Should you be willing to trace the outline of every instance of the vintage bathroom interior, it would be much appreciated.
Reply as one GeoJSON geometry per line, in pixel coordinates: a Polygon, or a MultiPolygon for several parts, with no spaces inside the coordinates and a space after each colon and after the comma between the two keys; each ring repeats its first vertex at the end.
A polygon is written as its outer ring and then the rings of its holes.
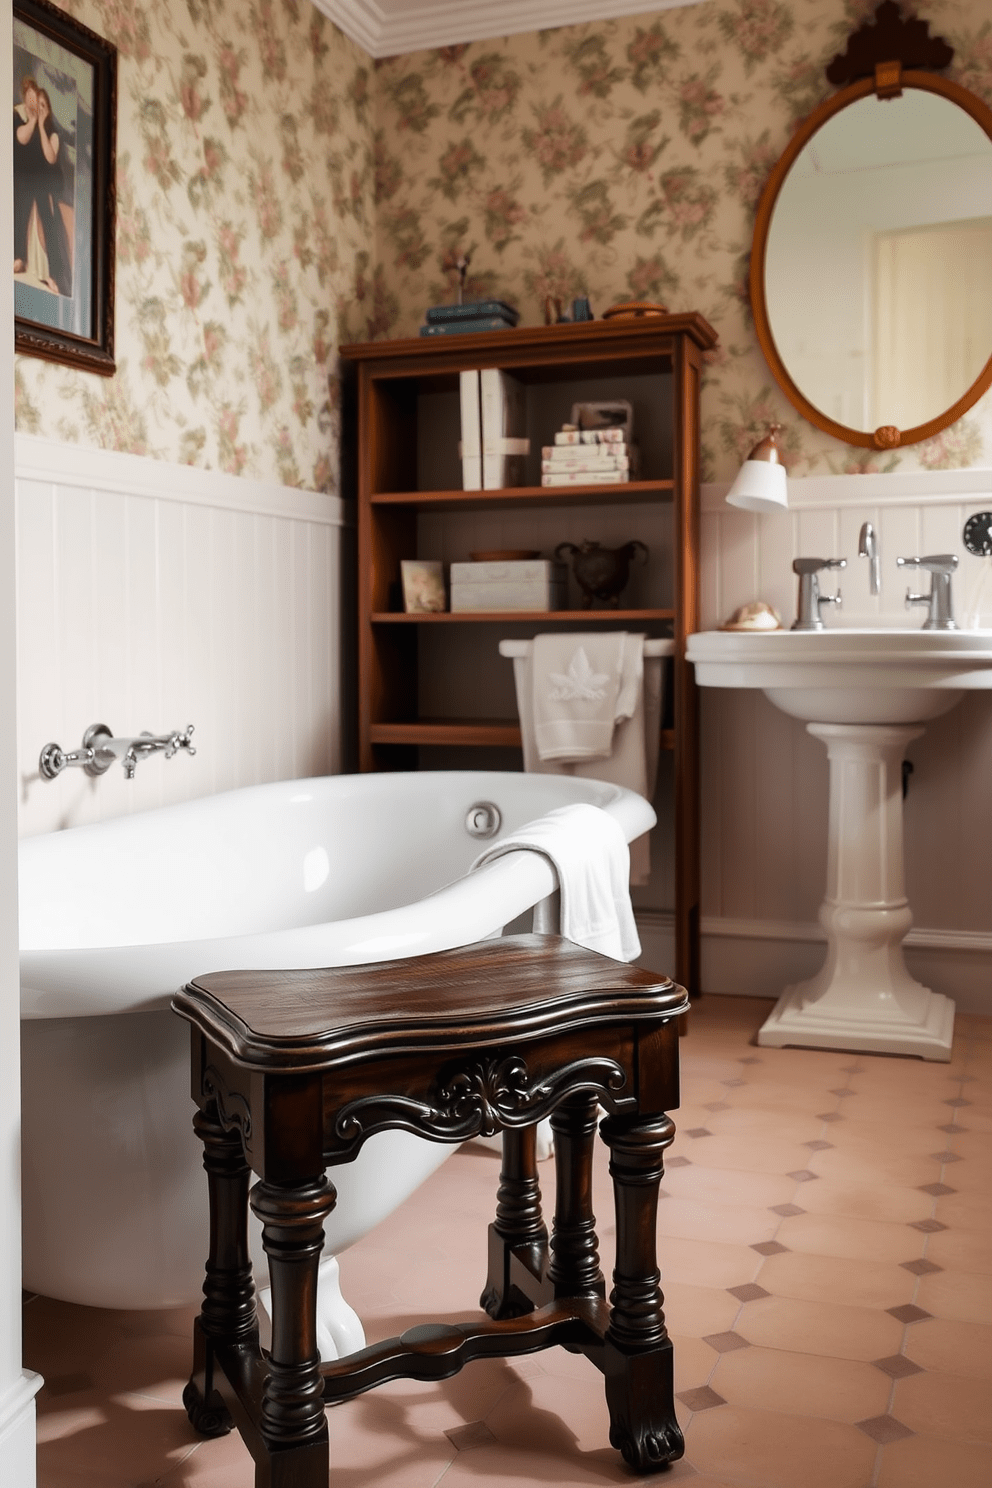
{"type": "MultiPolygon", "coordinates": [[[[619,927],[585,944],[685,985],[680,1101],[659,1198],[657,1240],[684,1453],[667,1474],[718,1488],[976,1488],[991,1481],[992,723],[992,32],[986,0],[827,0],[505,0],[63,0],[59,13],[116,47],[112,355],[100,367],[43,334],[56,296],[36,255],[15,276],[6,629],[10,878],[19,882],[20,958],[7,899],[0,1488],[231,1488],[254,1479],[240,1434],[204,1439],[182,1408],[209,1229],[189,1078],[190,1025],[169,1008],[174,992],[200,974],[366,965],[573,925],[547,822],[568,821],[576,855],[623,862],[619,927]],[[602,698],[610,704],[564,725],[545,698],[602,698]]],[[[328,1411],[332,1483],[412,1486],[626,1482],[599,1379],[579,1352],[480,1359],[449,1381],[396,1382],[328,1411]]],[[[501,1162],[491,1140],[442,1145],[389,1129],[343,1169],[321,1266],[318,1341],[324,1362],[478,1305],[501,1162]]],[[[15,134],[26,117],[23,52],[49,80],[56,126],[71,87],[42,31],[47,4],[13,0],[15,134]]],[[[605,1273],[617,1242],[607,1152],[600,1141],[592,1185],[605,1273]]],[[[538,1171],[550,1226],[555,1165],[540,1131],[538,1171]]],[[[268,1286],[257,1224],[251,1221],[256,1281],[268,1286]]]]}

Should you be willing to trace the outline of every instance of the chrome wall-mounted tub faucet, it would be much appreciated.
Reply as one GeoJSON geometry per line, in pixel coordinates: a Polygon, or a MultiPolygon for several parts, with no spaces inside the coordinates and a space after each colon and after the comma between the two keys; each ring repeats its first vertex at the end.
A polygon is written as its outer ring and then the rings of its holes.
{"type": "Polygon", "coordinates": [[[880,550],[877,535],[871,523],[865,521],[860,530],[858,551],[859,557],[866,557],[869,561],[869,580],[870,594],[877,597],[880,593],[881,577],[880,550]]]}
{"type": "Polygon", "coordinates": [[[84,734],[80,750],[65,752],[56,742],[44,746],[39,759],[39,772],[44,779],[53,780],[67,767],[79,766],[88,774],[95,777],[104,774],[115,760],[121,761],[126,779],[133,779],[138,761],[160,751],[167,760],[181,750],[195,756],[196,751],[190,740],[195,728],[191,723],[186,729],[156,736],[147,731],[136,737],[115,737],[106,725],[98,723],[89,727],[84,734]]]}
{"type": "Polygon", "coordinates": [[[842,597],[839,587],[835,595],[820,595],[818,574],[824,570],[838,570],[846,568],[846,559],[840,558],[829,559],[814,557],[793,559],[792,568],[799,578],[797,616],[791,627],[792,631],[819,631],[825,628],[819,608],[825,604],[842,605],[842,597]]]}
{"type": "Polygon", "coordinates": [[[959,629],[953,617],[951,578],[958,565],[958,556],[954,554],[935,554],[921,557],[905,558],[897,557],[896,562],[898,567],[917,568],[931,573],[931,586],[929,594],[915,594],[907,589],[906,598],[906,607],[911,608],[916,605],[925,605],[928,609],[928,615],[922,630],[954,630],[959,629]]]}

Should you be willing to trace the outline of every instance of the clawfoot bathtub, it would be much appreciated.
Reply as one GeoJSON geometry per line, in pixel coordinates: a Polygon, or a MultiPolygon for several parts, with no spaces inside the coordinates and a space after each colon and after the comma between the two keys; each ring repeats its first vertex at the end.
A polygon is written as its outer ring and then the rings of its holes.
{"type": "MultiPolygon", "coordinates": [[[[642,798],[616,786],[567,777],[469,771],[327,777],[251,788],[24,841],[20,845],[23,1133],[24,1285],[66,1301],[109,1307],[150,1308],[186,1304],[199,1298],[206,1244],[206,1186],[191,1118],[187,1027],[168,1010],[173,991],[197,974],[226,969],[353,965],[453,948],[497,933],[556,891],[555,873],[544,857],[515,852],[468,873],[483,844],[465,826],[472,806],[495,802],[502,820],[495,840],[556,806],[585,800],[612,813],[630,841],[654,824],[654,812],[642,798]]],[[[322,1353],[330,1357],[362,1345],[361,1326],[337,1290],[337,1256],[388,1214],[453,1150],[397,1131],[372,1138],[353,1164],[335,1171],[339,1202],[328,1222],[321,1280],[322,1353]]]]}

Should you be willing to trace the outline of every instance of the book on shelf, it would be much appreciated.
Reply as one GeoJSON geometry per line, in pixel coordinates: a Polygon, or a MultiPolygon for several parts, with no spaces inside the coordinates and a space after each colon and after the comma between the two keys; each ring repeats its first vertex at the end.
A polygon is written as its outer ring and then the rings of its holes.
{"type": "Polygon", "coordinates": [[[555,432],[555,443],[560,446],[625,444],[627,440],[625,429],[618,427],[607,427],[599,429],[582,429],[569,427],[555,432]]]}
{"type": "Polygon", "coordinates": [[[562,461],[552,458],[542,459],[542,474],[619,471],[630,471],[632,464],[631,458],[626,455],[620,455],[611,460],[584,460],[562,461]]]}
{"type": "Polygon", "coordinates": [[[480,379],[478,370],[473,369],[459,373],[461,429],[460,447],[462,466],[462,485],[464,490],[482,490],[482,461],[480,379]]]}
{"type": "Polygon", "coordinates": [[[482,451],[482,487],[489,491],[524,484],[524,453],[509,453],[510,441],[524,441],[526,425],[525,387],[515,378],[496,368],[482,368],[479,374],[480,386],[482,451]]]}
{"type": "Polygon", "coordinates": [[[542,460],[553,460],[564,465],[585,464],[608,464],[620,458],[628,458],[634,454],[637,447],[621,443],[599,446],[571,446],[549,445],[542,446],[542,460]]]}
{"type": "Polygon", "coordinates": [[[482,301],[465,302],[458,304],[432,306],[427,309],[425,316],[428,325],[447,324],[475,319],[500,319],[511,327],[515,327],[519,319],[519,312],[506,302],[499,299],[491,299],[482,301]]]}
{"type": "Polygon", "coordinates": [[[629,470],[603,469],[582,471],[558,471],[546,473],[542,472],[541,484],[546,487],[593,484],[614,484],[627,483],[630,478],[629,470]]]}
{"type": "Polygon", "coordinates": [[[512,323],[500,317],[493,316],[477,317],[441,323],[431,323],[420,326],[419,336],[431,336],[451,334],[463,334],[512,329],[512,323]]]}

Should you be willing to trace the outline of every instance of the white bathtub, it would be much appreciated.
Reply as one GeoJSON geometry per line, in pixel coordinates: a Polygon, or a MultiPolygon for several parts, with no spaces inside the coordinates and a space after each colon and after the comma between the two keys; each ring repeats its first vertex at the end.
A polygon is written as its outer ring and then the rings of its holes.
{"type": "MultiPolygon", "coordinates": [[[[145,1309],[182,1304],[199,1298],[206,1244],[206,1188],[189,1097],[188,1026],[168,1010],[172,992],[195,975],[218,970],[361,964],[459,946],[497,932],[556,890],[555,872],[537,853],[513,853],[469,875],[467,869],[484,845],[464,827],[469,806],[484,800],[499,805],[503,835],[557,805],[586,800],[611,812],[630,841],[654,824],[654,812],[643,798],[611,785],[565,777],[470,771],[327,777],[252,788],[24,841],[20,845],[23,1131],[24,1286],[73,1303],[145,1309]]],[[[337,1170],[338,1205],[326,1225],[327,1252],[339,1254],[395,1208],[453,1150],[400,1132],[373,1137],[353,1164],[337,1170]]],[[[361,1343],[342,1313],[335,1342],[341,1351],[361,1343]]]]}

